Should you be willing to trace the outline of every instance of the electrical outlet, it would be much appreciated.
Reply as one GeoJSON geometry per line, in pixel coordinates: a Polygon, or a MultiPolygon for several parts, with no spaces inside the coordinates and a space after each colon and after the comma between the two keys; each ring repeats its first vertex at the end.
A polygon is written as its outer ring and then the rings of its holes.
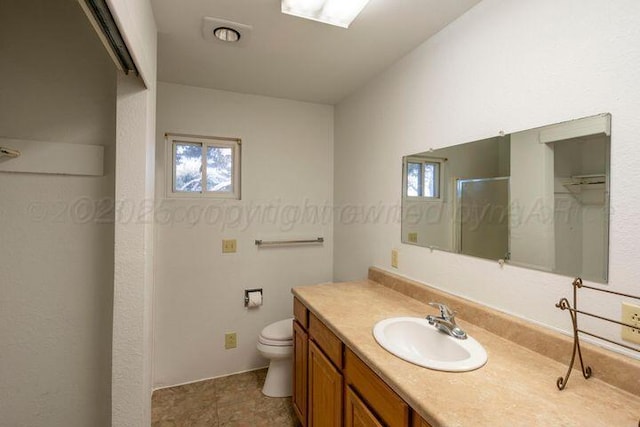
{"type": "Polygon", "coordinates": [[[418,233],[416,232],[410,232],[412,233],[408,233],[408,242],[411,243],[417,243],[418,241],[418,233]]]}
{"type": "Polygon", "coordinates": [[[234,332],[230,333],[226,333],[225,336],[225,349],[232,349],[237,347],[237,334],[234,332]]]}
{"type": "Polygon", "coordinates": [[[391,252],[391,266],[395,268],[398,268],[398,250],[394,249],[391,252]]]}
{"type": "Polygon", "coordinates": [[[223,239],[222,242],[222,252],[225,253],[235,253],[236,251],[236,240],[234,239],[223,239]]]}
{"type": "Polygon", "coordinates": [[[635,305],[623,302],[622,305],[622,317],[621,322],[628,324],[636,326],[632,328],[630,327],[622,326],[622,339],[628,341],[640,344],[640,306],[635,305]]]}

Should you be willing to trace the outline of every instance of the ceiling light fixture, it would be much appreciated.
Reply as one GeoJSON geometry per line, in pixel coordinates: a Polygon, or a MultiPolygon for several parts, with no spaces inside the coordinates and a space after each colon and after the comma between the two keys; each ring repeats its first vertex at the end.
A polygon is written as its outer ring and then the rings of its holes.
{"type": "Polygon", "coordinates": [[[239,41],[242,35],[236,30],[232,28],[226,27],[218,27],[213,30],[214,36],[221,41],[233,43],[239,41]]]}
{"type": "Polygon", "coordinates": [[[201,30],[202,36],[205,40],[225,46],[227,48],[234,48],[245,47],[250,44],[252,30],[252,26],[222,19],[213,17],[203,17],[201,30]]]}
{"type": "Polygon", "coordinates": [[[370,0],[281,0],[281,12],[287,14],[304,18],[344,28],[348,28],[352,22],[364,8],[370,0]]]}

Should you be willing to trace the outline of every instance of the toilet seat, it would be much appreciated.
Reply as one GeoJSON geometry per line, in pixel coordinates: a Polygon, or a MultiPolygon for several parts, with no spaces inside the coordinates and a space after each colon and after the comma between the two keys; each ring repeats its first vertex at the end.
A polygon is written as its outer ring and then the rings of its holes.
{"type": "Polygon", "coordinates": [[[293,318],[290,318],[278,321],[266,326],[262,331],[258,339],[259,342],[265,345],[278,346],[293,346],[293,318]]]}
{"type": "Polygon", "coordinates": [[[281,320],[270,324],[263,328],[260,337],[264,338],[268,340],[281,341],[291,341],[293,338],[293,318],[289,318],[287,319],[281,320]]]}
{"type": "Polygon", "coordinates": [[[274,346],[291,346],[293,345],[293,341],[292,339],[288,340],[275,340],[266,338],[261,335],[260,335],[258,339],[258,342],[265,345],[274,346]]]}

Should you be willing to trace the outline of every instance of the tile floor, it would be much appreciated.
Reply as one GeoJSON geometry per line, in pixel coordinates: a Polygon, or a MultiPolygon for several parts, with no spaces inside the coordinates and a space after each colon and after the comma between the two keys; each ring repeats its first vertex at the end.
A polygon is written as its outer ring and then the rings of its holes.
{"type": "Polygon", "coordinates": [[[299,423],[293,411],[290,398],[270,398],[263,395],[261,391],[267,369],[260,370],[154,391],[152,398],[152,427],[274,427],[298,427],[299,423]]]}

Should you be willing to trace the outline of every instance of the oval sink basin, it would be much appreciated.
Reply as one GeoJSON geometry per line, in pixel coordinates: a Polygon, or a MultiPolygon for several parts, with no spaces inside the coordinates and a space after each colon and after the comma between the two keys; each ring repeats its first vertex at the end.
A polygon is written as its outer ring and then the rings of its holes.
{"type": "Polygon", "coordinates": [[[481,367],[487,362],[487,354],[484,348],[473,338],[460,339],[454,338],[440,331],[434,326],[430,325],[426,319],[414,317],[398,317],[382,320],[374,326],[373,333],[376,340],[383,348],[400,358],[417,365],[436,370],[454,372],[470,371],[481,367]]]}

